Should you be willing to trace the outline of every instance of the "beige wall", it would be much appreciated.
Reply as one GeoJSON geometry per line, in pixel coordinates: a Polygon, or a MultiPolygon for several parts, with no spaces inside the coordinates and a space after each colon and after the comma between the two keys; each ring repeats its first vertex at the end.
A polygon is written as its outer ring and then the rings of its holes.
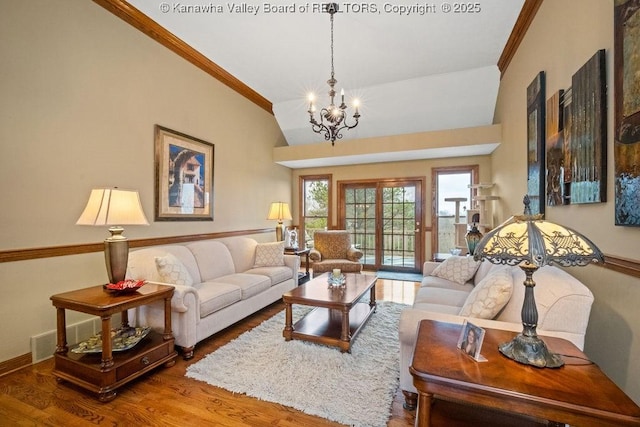
{"type": "MultiPolygon", "coordinates": [[[[0,18],[0,92],[2,96],[0,120],[0,172],[2,211],[0,250],[100,242],[108,235],[106,228],[75,226],[92,187],[115,186],[139,190],[143,207],[152,225],[124,227],[130,239],[274,227],[274,222],[265,220],[270,201],[291,199],[291,170],[272,163],[272,148],[285,142],[274,117],[94,3],[86,0],[32,0],[3,2],[0,18]],[[154,127],[155,123],[215,144],[214,222],[154,222],[154,127]]],[[[106,273],[102,253],[0,264],[0,343],[0,362],[30,352],[29,337],[55,329],[55,311],[49,300],[51,294],[106,282],[106,273]]],[[[257,239],[275,239],[275,234],[260,234],[257,239]]],[[[68,322],[74,322],[79,316],[70,312],[68,322]]]]}
{"type": "MultiPolygon", "coordinates": [[[[500,205],[502,221],[513,213],[522,211],[522,198],[526,191],[526,87],[540,70],[546,72],[547,98],[557,91],[571,86],[571,77],[598,49],[606,49],[608,126],[607,202],[590,205],[577,205],[546,208],[546,219],[573,227],[588,236],[606,253],[637,260],[640,228],[614,226],[613,88],[613,0],[583,0],[578,3],[574,0],[544,1],[501,82],[495,119],[503,127],[503,142],[494,154],[492,160],[493,178],[503,199],[500,205]]],[[[595,300],[586,339],[585,352],[636,401],[640,403],[640,384],[637,380],[640,375],[640,312],[637,308],[640,297],[640,280],[604,269],[590,266],[586,268],[574,268],[568,270],[588,285],[594,294],[595,300]]]]}
{"type": "MultiPolygon", "coordinates": [[[[333,223],[331,227],[337,226],[337,200],[338,194],[337,181],[351,181],[367,179],[382,179],[412,177],[422,177],[426,179],[425,197],[423,209],[424,216],[423,220],[426,227],[431,227],[431,220],[432,202],[431,198],[432,190],[432,169],[443,167],[479,165],[479,177],[481,182],[489,182],[491,174],[490,161],[490,156],[466,157],[398,162],[335,167],[297,169],[293,171],[293,198],[294,202],[292,214],[297,225],[300,211],[299,206],[299,194],[298,185],[299,177],[306,175],[332,174],[333,184],[332,213],[333,223]]],[[[426,259],[431,259],[432,252],[431,243],[431,235],[428,231],[425,235],[425,244],[423,250],[426,259]]]]}

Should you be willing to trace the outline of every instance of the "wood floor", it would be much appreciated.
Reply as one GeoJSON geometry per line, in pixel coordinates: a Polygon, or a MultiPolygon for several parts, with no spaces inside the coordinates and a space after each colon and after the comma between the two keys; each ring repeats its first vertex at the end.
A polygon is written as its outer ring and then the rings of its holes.
{"type": "MultiPolygon", "coordinates": [[[[119,389],[115,400],[102,404],[91,394],[68,383],[58,383],[52,374],[53,360],[49,359],[0,378],[0,426],[187,426],[279,426],[283,427],[304,426],[341,426],[335,423],[283,406],[232,393],[185,377],[185,368],[284,309],[283,302],[276,302],[255,314],[196,345],[195,357],[187,362],[180,357],[172,368],[162,367],[119,389]]],[[[500,415],[484,411],[484,419],[466,420],[464,414],[468,409],[438,401],[434,408],[433,426],[485,426],[508,425],[501,422],[500,415]]],[[[412,304],[417,283],[380,279],[376,287],[377,299],[412,304]]],[[[404,410],[402,393],[397,391],[388,423],[389,427],[414,426],[415,412],[404,410]]],[[[472,411],[477,415],[477,407],[472,411]]]]}

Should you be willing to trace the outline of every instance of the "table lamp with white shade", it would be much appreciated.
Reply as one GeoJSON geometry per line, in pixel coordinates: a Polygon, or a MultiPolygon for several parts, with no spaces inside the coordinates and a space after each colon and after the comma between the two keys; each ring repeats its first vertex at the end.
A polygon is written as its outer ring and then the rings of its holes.
{"type": "Polygon", "coordinates": [[[291,220],[292,218],[289,207],[288,203],[284,202],[272,202],[269,210],[267,220],[277,220],[278,222],[276,229],[276,241],[284,241],[284,231],[283,220],[291,220]]]}
{"type": "Polygon", "coordinates": [[[127,239],[124,235],[122,225],[149,225],[141,205],[139,195],[137,191],[106,188],[92,190],[85,208],[76,224],[81,225],[103,226],[108,225],[111,236],[104,240],[105,250],[105,260],[110,283],[116,283],[125,279],[128,259],[129,244],[127,239]]]}

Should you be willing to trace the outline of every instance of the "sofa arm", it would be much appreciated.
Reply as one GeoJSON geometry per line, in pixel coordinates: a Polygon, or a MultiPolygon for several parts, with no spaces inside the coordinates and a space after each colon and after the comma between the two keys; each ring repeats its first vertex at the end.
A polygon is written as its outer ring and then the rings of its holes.
{"type": "Polygon", "coordinates": [[[347,250],[347,259],[350,261],[356,262],[360,260],[363,256],[363,252],[357,248],[351,247],[347,250]]]}
{"type": "Polygon", "coordinates": [[[289,255],[285,254],[284,256],[284,260],[285,266],[289,267],[292,270],[293,274],[292,278],[297,278],[300,267],[301,261],[301,257],[300,257],[296,255],[289,255]]]}
{"type": "Polygon", "coordinates": [[[196,289],[190,286],[178,285],[159,282],[148,281],[147,283],[174,286],[174,291],[171,302],[171,310],[177,312],[186,312],[191,309],[196,310],[197,318],[199,318],[199,309],[200,305],[198,293],[196,289]],[[190,307],[193,303],[189,301],[195,301],[195,307],[190,307]],[[187,295],[194,295],[190,298],[187,298],[187,295]]]}
{"type": "Polygon", "coordinates": [[[316,249],[312,248],[310,251],[309,256],[310,260],[313,261],[321,261],[322,257],[320,252],[316,249]]]}
{"type": "Polygon", "coordinates": [[[430,275],[441,263],[430,261],[426,261],[423,265],[423,272],[422,270],[423,277],[426,277],[430,275]]]}

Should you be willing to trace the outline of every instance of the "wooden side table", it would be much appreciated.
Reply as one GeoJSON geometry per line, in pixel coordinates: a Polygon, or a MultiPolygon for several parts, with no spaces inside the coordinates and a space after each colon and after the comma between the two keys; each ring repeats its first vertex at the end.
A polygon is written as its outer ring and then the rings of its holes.
{"type": "Polygon", "coordinates": [[[113,400],[116,396],[116,389],[147,372],[163,364],[168,367],[174,366],[177,353],[174,348],[174,339],[171,329],[171,300],[174,290],[173,286],[150,284],[146,284],[133,294],[114,294],[104,289],[101,285],[54,295],[50,298],[57,311],[57,345],[54,357],[54,366],[53,373],[59,381],[65,380],[98,394],[99,401],[105,402],[113,400]],[[122,327],[129,327],[127,310],[159,300],[164,300],[165,318],[164,330],[162,334],[152,331],[134,347],[128,350],[114,353],[112,349],[111,336],[111,318],[114,313],[121,313],[122,327]],[[101,317],[102,324],[101,336],[102,342],[102,353],[75,353],[70,351],[66,338],[66,327],[65,308],[101,317]]]}
{"type": "Polygon", "coordinates": [[[309,269],[310,261],[309,256],[310,252],[310,248],[285,248],[284,251],[285,254],[296,255],[300,257],[305,256],[305,273],[299,272],[298,277],[298,285],[302,284],[306,282],[310,279],[310,273],[309,269]]]}
{"type": "Polygon", "coordinates": [[[462,353],[456,346],[461,330],[461,325],[425,320],[420,323],[412,364],[410,368],[418,393],[418,410],[416,417],[416,426],[430,426],[430,411],[434,398],[440,398],[488,407],[514,414],[520,414],[551,421],[550,425],[557,426],[567,424],[579,426],[640,426],[640,408],[594,364],[589,362],[584,354],[570,342],[564,339],[545,337],[544,341],[552,352],[564,355],[565,365],[560,368],[539,368],[518,363],[499,354],[498,344],[512,339],[516,333],[486,328],[481,353],[489,361],[477,362],[462,353]]]}

